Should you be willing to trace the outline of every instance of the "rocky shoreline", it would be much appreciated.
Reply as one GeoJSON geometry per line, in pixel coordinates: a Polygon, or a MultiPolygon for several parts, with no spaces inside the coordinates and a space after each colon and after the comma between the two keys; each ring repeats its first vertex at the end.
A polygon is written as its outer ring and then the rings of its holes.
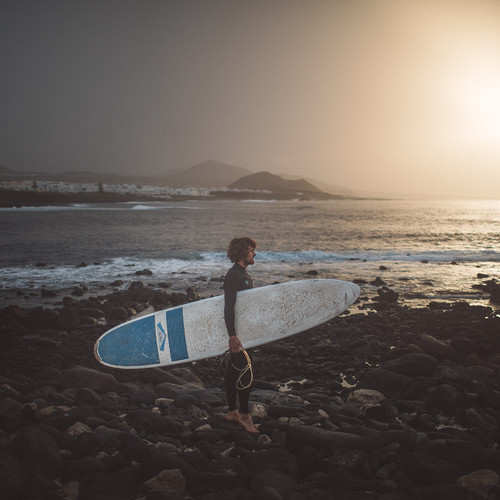
{"type": "Polygon", "coordinates": [[[4,499],[276,499],[298,500],[311,499],[455,500],[499,498],[500,492],[500,316],[490,307],[436,303],[415,310],[399,305],[396,294],[383,286],[367,314],[346,314],[297,336],[260,347],[254,354],[253,416],[261,434],[250,435],[237,425],[224,421],[225,402],[219,358],[163,369],[115,370],[100,366],[93,356],[93,344],[105,330],[146,310],[164,308],[200,299],[193,288],[184,293],[170,292],[135,281],[126,289],[95,298],[64,297],[59,307],[21,307],[13,304],[0,310],[0,490],[4,499]]]}

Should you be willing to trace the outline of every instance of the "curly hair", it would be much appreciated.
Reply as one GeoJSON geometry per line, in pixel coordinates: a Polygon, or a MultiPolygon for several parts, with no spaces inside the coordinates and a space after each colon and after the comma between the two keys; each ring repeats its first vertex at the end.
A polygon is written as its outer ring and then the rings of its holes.
{"type": "Polygon", "coordinates": [[[242,237],[240,238],[234,238],[229,244],[227,252],[227,255],[232,262],[239,262],[245,255],[250,249],[257,249],[257,244],[252,238],[248,237],[242,237]]]}

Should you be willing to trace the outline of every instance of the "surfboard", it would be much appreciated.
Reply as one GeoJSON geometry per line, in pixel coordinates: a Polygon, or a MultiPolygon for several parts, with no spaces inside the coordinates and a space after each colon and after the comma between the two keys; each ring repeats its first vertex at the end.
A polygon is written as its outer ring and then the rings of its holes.
{"type": "MultiPolygon", "coordinates": [[[[97,340],[94,351],[98,361],[104,365],[115,368],[132,369],[158,367],[179,364],[222,355],[228,348],[228,335],[224,320],[224,296],[222,295],[156,312],[134,319],[110,329],[97,340]]],[[[358,285],[345,281],[330,279],[313,279],[283,283],[255,288],[238,292],[235,307],[235,322],[236,332],[245,348],[250,348],[294,335],[326,322],[343,312],[356,301],[360,292],[358,285]]]]}

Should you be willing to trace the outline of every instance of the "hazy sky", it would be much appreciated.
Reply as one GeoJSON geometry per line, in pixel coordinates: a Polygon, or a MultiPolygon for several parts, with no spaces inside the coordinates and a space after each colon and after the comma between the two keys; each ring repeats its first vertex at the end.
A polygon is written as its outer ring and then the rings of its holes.
{"type": "Polygon", "coordinates": [[[362,189],[391,192],[398,191],[500,198],[500,0],[0,0],[0,163],[13,169],[52,171],[79,170],[151,174],[186,168],[210,158],[252,170],[303,175],[334,184],[362,189]]]}

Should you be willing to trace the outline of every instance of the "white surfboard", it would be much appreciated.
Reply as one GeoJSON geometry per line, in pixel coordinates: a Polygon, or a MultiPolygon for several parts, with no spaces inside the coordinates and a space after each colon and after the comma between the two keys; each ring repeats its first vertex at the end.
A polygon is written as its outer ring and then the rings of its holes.
{"type": "MultiPolygon", "coordinates": [[[[146,368],[173,365],[221,355],[228,349],[228,335],[224,320],[224,296],[221,295],[157,312],[138,318],[112,328],[100,337],[95,344],[95,355],[98,361],[109,367],[129,369],[146,368]]],[[[235,331],[246,349],[291,336],[328,321],[347,309],[359,297],[360,289],[355,283],[329,279],[312,280],[296,281],[250,289],[238,292],[235,308],[235,331]]]]}

